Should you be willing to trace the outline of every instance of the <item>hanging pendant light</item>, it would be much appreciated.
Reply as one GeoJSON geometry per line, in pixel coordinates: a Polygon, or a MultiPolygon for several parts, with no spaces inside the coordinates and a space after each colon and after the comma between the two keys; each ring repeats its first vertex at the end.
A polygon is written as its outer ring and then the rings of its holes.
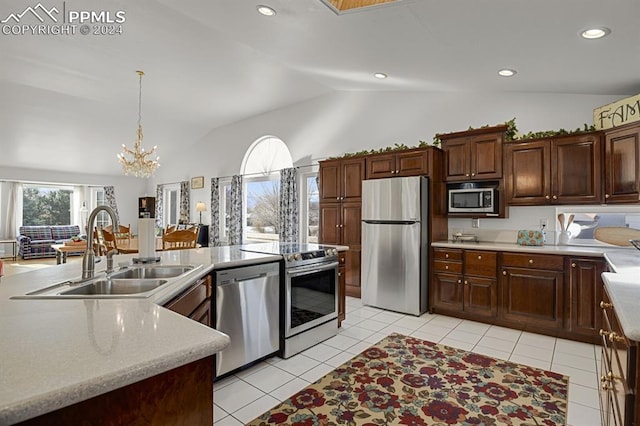
{"type": "Polygon", "coordinates": [[[150,178],[159,166],[159,156],[152,160],[151,157],[158,146],[154,146],[150,151],[146,151],[142,146],[143,134],[141,123],[142,82],[143,71],[135,71],[139,76],[139,107],[137,137],[133,149],[129,149],[124,144],[122,145],[123,151],[117,155],[125,175],[131,175],[142,178],[150,178]]]}

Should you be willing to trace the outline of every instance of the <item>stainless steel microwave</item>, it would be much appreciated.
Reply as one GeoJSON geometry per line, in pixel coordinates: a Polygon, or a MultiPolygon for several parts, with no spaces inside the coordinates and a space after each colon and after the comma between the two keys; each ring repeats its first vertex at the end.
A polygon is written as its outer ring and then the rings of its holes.
{"type": "Polygon", "coordinates": [[[447,193],[447,211],[450,213],[481,213],[498,214],[498,191],[496,187],[475,187],[473,188],[448,188],[447,193]]]}

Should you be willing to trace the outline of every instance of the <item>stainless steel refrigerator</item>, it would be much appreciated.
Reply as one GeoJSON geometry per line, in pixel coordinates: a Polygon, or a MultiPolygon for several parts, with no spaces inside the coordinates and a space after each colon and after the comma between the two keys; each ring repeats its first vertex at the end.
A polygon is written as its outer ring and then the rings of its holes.
{"type": "Polygon", "coordinates": [[[428,177],[410,177],[364,180],[362,184],[362,235],[361,298],[364,305],[372,306],[413,315],[420,315],[427,311],[428,281],[427,267],[428,249],[428,177]]]}

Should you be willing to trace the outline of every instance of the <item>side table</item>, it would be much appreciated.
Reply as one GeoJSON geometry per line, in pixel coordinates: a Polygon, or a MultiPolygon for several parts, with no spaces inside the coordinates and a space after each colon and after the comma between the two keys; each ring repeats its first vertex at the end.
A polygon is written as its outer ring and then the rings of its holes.
{"type": "Polygon", "coordinates": [[[209,225],[201,225],[203,224],[199,225],[199,231],[197,243],[202,247],[208,247],[209,243],[209,225]]]}
{"type": "Polygon", "coordinates": [[[17,240],[13,239],[15,240],[0,240],[0,244],[12,244],[12,255],[13,261],[16,261],[17,259],[17,240]]]}

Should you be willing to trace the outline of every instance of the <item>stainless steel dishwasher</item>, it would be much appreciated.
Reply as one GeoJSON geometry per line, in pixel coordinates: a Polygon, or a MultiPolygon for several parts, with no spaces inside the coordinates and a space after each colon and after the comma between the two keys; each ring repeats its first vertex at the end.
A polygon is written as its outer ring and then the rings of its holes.
{"type": "Polygon", "coordinates": [[[279,351],[279,322],[280,286],[279,263],[262,264],[216,271],[216,298],[215,329],[229,335],[231,342],[227,348],[217,354],[216,361],[216,377],[246,365],[261,358],[279,351]]]}

